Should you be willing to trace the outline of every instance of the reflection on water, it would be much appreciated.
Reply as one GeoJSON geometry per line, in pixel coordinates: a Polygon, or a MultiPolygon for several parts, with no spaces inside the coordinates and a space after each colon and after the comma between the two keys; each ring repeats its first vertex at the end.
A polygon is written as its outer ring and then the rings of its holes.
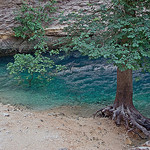
{"type": "MultiPolygon", "coordinates": [[[[11,78],[8,74],[6,70],[6,64],[13,59],[9,57],[0,58],[0,59],[0,102],[7,104],[23,105],[28,107],[32,109],[39,110],[37,109],[43,110],[59,106],[66,105],[74,105],[72,106],[78,105],[85,106],[92,109],[96,106],[102,107],[108,105],[112,103],[115,97],[116,85],[116,68],[112,65],[106,63],[104,59],[94,60],[89,60],[85,57],[81,57],[77,58],[71,57],[62,62],[67,65],[67,70],[60,72],[56,78],[51,82],[47,84],[43,83],[42,85],[37,82],[35,80],[33,86],[29,87],[26,83],[18,85],[16,81],[11,78]]],[[[150,117],[150,74],[148,73],[143,74],[138,72],[133,74],[134,77],[138,76],[142,79],[138,81],[134,81],[134,103],[137,109],[145,115],[150,117]]]]}

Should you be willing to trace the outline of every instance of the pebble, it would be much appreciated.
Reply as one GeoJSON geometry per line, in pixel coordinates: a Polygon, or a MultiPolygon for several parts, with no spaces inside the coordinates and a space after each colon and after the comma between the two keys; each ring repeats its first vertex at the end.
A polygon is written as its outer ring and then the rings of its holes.
{"type": "Polygon", "coordinates": [[[98,141],[99,140],[98,137],[93,137],[93,141],[94,140],[98,141]]]}
{"type": "Polygon", "coordinates": [[[148,147],[138,147],[130,149],[131,150],[150,150],[150,148],[148,147]]]}
{"type": "Polygon", "coordinates": [[[58,150],[69,150],[66,148],[61,148],[58,150]]]}
{"type": "Polygon", "coordinates": [[[11,131],[6,131],[7,134],[11,133],[9,132],[11,131]]]}
{"type": "Polygon", "coordinates": [[[53,113],[48,113],[48,116],[57,116],[57,114],[53,113]]]}
{"type": "Polygon", "coordinates": [[[11,116],[7,113],[3,113],[3,116],[7,117],[11,116]]]}
{"type": "Polygon", "coordinates": [[[102,125],[101,122],[96,122],[97,125],[102,125]]]}
{"type": "Polygon", "coordinates": [[[127,145],[131,145],[132,143],[131,139],[128,137],[126,139],[126,143],[127,145]]]}
{"type": "Polygon", "coordinates": [[[65,114],[63,113],[48,113],[48,116],[56,116],[54,117],[61,116],[65,116],[65,114]]]}
{"type": "Polygon", "coordinates": [[[150,141],[145,142],[142,146],[141,146],[129,149],[132,150],[150,150],[150,141]]]}
{"type": "Polygon", "coordinates": [[[24,117],[32,116],[32,113],[27,113],[22,116],[24,117]]]}
{"type": "Polygon", "coordinates": [[[146,142],[141,146],[145,146],[150,147],[150,141],[148,141],[146,142]]]}
{"type": "Polygon", "coordinates": [[[6,128],[0,128],[0,132],[4,130],[6,130],[6,128]]]}

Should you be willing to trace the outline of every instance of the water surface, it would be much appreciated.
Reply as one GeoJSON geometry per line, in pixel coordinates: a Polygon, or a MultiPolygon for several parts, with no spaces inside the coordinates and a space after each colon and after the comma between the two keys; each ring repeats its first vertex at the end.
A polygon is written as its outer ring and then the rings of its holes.
{"type": "MultiPolygon", "coordinates": [[[[66,64],[67,70],[60,72],[57,77],[56,77],[49,83],[44,83],[42,84],[35,81],[30,88],[27,83],[24,83],[19,85],[16,80],[9,76],[7,71],[6,66],[9,61],[13,61],[13,57],[4,57],[0,58],[0,102],[5,103],[3,104],[21,105],[25,106],[31,109],[38,110],[44,110],[56,107],[63,106],[74,106],[79,105],[83,107],[83,108],[87,107],[93,109],[99,107],[103,107],[112,103],[115,97],[116,87],[116,69],[113,65],[107,64],[104,59],[94,60],[90,60],[86,57],[73,57],[71,56],[63,61],[63,64],[66,64]]],[[[133,97],[136,108],[147,117],[150,117],[150,74],[146,73],[134,72],[133,77],[140,77],[140,81],[134,81],[134,95],[133,97]]]]}

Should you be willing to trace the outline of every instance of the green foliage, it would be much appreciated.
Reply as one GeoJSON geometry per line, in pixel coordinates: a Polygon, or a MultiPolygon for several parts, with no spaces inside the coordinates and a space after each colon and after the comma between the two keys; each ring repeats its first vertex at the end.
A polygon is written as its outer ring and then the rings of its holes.
{"type": "Polygon", "coordinates": [[[40,56],[35,57],[29,54],[16,54],[14,57],[14,63],[9,63],[8,66],[8,70],[10,70],[10,74],[16,75],[16,79],[20,79],[18,80],[24,79],[28,79],[26,80],[30,83],[28,84],[31,85],[31,80],[32,82],[33,78],[35,79],[42,80],[44,78],[48,80],[46,81],[50,81],[52,76],[54,76],[56,72],[60,71],[65,68],[64,67],[64,66],[59,65],[55,65],[53,61],[48,58],[50,57],[40,56]]]}
{"type": "MultiPolygon", "coordinates": [[[[48,81],[50,81],[52,76],[54,76],[56,72],[60,71],[65,67],[60,65],[55,65],[55,63],[49,57],[42,55],[48,51],[48,47],[46,42],[45,33],[43,26],[43,23],[48,22],[46,23],[51,23],[55,19],[52,17],[50,17],[50,14],[54,12],[57,9],[52,5],[56,2],[53,0],[43,5],[45,6],[36,6],[35,8],[31,5],[26,4],[28,3],[23,3],[22,7],[21,8],[17,13],[18,14],[15,19],[19,24],[18,26],[14,28],[15,35],[16,37],[20,37],[31,42],[32,42],[36,43],[34,47],[34,51],[35,51],[34,55],[28,54],[16,54],[14,57],[14,61],[13,63],[9,63],[7,69],[9,70],[10,74],[14,75],[16,79],[17,79],[21,80],[26,79],[29,83],[30,86],[33,79],[38,79],[42,80],[43,78],[47,80],[48,81]]],[[[50,56],[54,55],[59,54],[59,50],[51,50],[50,52],[50,56]]]]}
{"type": "Polygon", "coordinates": [[[16,78],[17,79],[27,79],[29,83],[30,86],[32,81],[33,77],[36,77],[38,79],[42,79],[43,77],[48,79],[49,81],[51,78],[52,77],[48,76],[47,72],[50,67],[53,67],[54,63],[53,61],[46,57],[35,57],[29,54],[16,54],[14,57],[14,63],[9,63],[8,66],[8,70],[10,70],[10,74],[17,75],[16,78]]]}
{"type": "Polygon", "coordinates": [[[68,33],[68,36],[64,38],[59,42],[66,45],[61,48],[67,52],[71,51],[78,50],[84,55],[88,55],[91,58],[97,58],[102,56],[109,59],[115,65],[121,70],[131,69],[135,70],[140,68],[149,69],[150,71],[150,64],[147,64],[150,58],[150,4],[149,0],[144,1],[142,0],[138,1],[126,0],[113,0],[108,4],[89,4],[89,13],[85,12],[85,10],[81,10],[77,13],[73,12],[67,16],[62,17],[61,22],[65,23],[69,23],[69,27],[66,27],[64,31],[68,33]]]}
{"type": "Polygon", "coordinates": [[[55,2],[54,0],[48,2],[43,6],[39,6],[41,5],[39,2],[39,5],[35,7],[32,7],[34,6],[28,4],[27,2],[23,2],[23,3],[19,11],[17,12],[16,13],[17,17],[16,15],[15,19],[19,24],[18,26],[14,28],[15,35],[16,37],[20,37],[24,39],[34,40],[35,39],[39,38],[44,35],[43,23],[52,23],[52,22],[54,18],[49,16],[51,15],[50,14],[56,11],[56,8],[53,6],[55,2]]]}

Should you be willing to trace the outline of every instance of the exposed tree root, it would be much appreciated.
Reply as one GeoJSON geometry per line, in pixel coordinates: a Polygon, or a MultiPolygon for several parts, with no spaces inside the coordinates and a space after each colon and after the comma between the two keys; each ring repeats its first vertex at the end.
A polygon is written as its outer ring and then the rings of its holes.
{"type": "Polygon", "coordinates": [[[139,133],[138,132],[139,130],[143,132],[147,137],[150,137],[150,119],[149,119],[145,117],[141,114],[133,107],[126,107],[123,105],[116,108],[112,106],[109,106],[105,108],[98,110],[94,115],[94,117],[99,116],[100,118],[100,116],[104,117],[108,117],[112,118],[115,122],[117,126],[121,125],[121,123],[124,123],[125,127],[127,128],[129,132],[131,131],[137,134],[141,137],[139,133]]]}

